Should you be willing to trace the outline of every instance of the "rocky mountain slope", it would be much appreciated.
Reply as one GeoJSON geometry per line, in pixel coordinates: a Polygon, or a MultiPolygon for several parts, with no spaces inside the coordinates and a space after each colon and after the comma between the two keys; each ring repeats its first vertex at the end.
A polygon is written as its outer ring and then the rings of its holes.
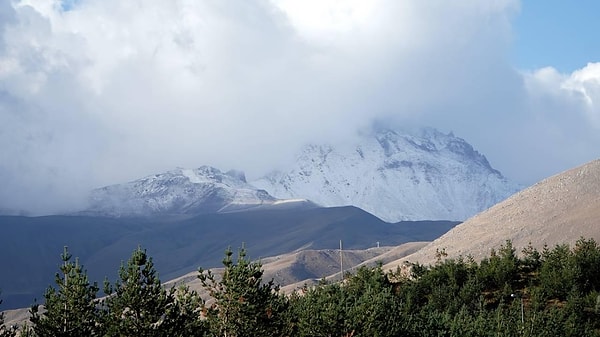
{"type": "MultiPolygon", "coordinates": [[[[195,214],[229,212],[282,204],[284,202],[269,195],[266,191],[257,189],[247,183],[243,173],[232,171],[224,173],[217,169],[206,165],[196,169],[178,169],[146,177],[129,183],[113,185],[93,190],[90,200],[90,206],[84,213],[89,214],[111,216],[145,216],[159,214],[195,214]]],[[[310,204],[306,201],[296,200],[295,204],[310,204]]]]}
{"type": "MultiPolygon", "coordinates": [[[[512,241],[514,247],[519,251],[530,244],[541,251],[545,244],[550,247],[564,243],[572,245],[580,238],[592,238],[600,242],[600,159],[586,164],[546,179],[518,193],[504,201],[462,223],[414,254],[405,258],[411,262],[430,263],[434,261],[436,250],[445,250],[449,257],[456,257],[460,255],[470,255],[477,259],[489,256],[490,249],[496,249],[508,239],[512,241]]],[[[394,268],[403,261],[395,261],[386,267],[394,268]]]]}
{"type": "Polygon", "coordinates": [[[520,187],[509,181],[490,165],[486,158],[464,140],[451,134],[444,134],[434,129],[426,128],[411,133],[380,129],[365,135],[353,146],[337,147],[326,145],[312,145],[305,147],[290,170],[275,172],[250,183],[260,189],[264,189],[277,198],[306,198],[324,206],[355,205],[389,222],[404,220],[442,219],[462,221],[515,193],[520,187]]]}

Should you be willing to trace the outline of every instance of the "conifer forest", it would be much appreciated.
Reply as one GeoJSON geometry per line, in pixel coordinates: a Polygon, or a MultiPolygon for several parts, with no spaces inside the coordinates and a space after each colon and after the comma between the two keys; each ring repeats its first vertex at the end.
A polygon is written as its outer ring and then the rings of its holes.
{"type": "Polygon", "coordinates": [[[380,266],[359,268],[346,273],[343,282],[322,280],[316,285],[307,285],[291,294],[282,292],[279,285],[264,279],[261,263],[250,259],[244,247],[235,252],[227,248],[223,261],[223,272],[199,269],[197,276],[203,289],[197,292],[182,285],[169,288],[163,285],[153,264],[152,258],[141,246],[134,250],[129,260],[120,266],[118,279],[112,282],[107,280],[101,286],[88,280],[87,272],[65,247],[54,283],[47,288],[42,303],[31,305],[29,322],[20,326],[5,326],[4,317],[0,314],[0,337],[25,336],[170,336],[222,336],[231,337],[254,336],[462,336],[600,336],[600,248],[595,240],[582,238],[572,247],[560,245],[539,250],[529,247],[517,252],[510,241],[479,262],[467,256],[455,259],[448,258],[443,250],[437,252],[437,261],[434,265],[407,264],[404,268],[386,272],[380,266]]]}

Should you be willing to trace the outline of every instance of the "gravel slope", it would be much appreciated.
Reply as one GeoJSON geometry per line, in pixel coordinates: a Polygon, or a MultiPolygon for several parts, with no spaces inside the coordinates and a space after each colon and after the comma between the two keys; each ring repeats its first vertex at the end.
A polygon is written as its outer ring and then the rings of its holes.
{"type": "Polygon", "coordinates": [[[487,257],[492,249],[496,249],[508,239],[512,240],[514,246],[518,251],[530,244],[540,250],[546,244],[550,247],[563,243],[573,245],[580,237],[593,238],[600,243],[600,160],[596,160],[546,179],[516,194],[504,201],[462,223],[414,254],[387,264],[385,268],[395,268],[404,261],[417,262],[427,264],[434,262],[436,250],[443,249],[452,257],[471,255],[476,259],[487,257]]]}

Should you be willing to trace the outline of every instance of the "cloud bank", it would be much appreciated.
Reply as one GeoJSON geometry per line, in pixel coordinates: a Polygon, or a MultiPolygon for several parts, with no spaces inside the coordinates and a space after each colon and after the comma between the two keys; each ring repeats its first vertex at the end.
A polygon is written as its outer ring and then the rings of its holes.
{"type": "Polygon", "coordinates": [[[37,215],[79,207],[86,192],[93,187],[125,181],[180,166],[212,165],[225,170],[235,167],[255,176],[286,163],[305,142],[344,142],[377,119],[400,125],[426,125],[453,132],[471,143],[509,178],[527,184],[599,156],[600,132],[600,64],[591,63],[570,74],[562,74],[550,67],[522,72],[511,66],[509,54],[514,33],[510,24],[519,11],[519,1],[422,1],[250,0],[246,1],[174,0],[87,0],[73,1],[24,0],[0,3],[0,180],[0,210],[27,210],[37,215]]]}

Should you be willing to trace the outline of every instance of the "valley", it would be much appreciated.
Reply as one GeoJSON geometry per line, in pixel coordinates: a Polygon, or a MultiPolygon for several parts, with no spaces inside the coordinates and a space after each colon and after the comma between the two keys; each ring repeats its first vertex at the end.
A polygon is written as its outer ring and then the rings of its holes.
{"type": "Polygon", "coordinates": [[[255,259],[264,258],[304,249],[336,249],[342,239],[345,249],[365,249],[379,246],[394,246],[408,242],[433,240],[458,223],[449,221],[427,221],[387,223],[355,207],[336,207],[287,210],[255,211],[159,218],[118,218],[71,216],[25,217],[3,216],[0,220],[5,228],[4,235],[0,237],[0,254],[7,257],[4,272],[0,274],[0,283],[2,287],[3,309],[28,306],[36,299],[40,299],[46,287],[51,284],[59,262],[59,255],[65,245],[89,271],[91,279],[100,283],[106,278],[115,279],[119,264],[128,258],[132,250],[139,246],[148,250],[161,273],[161,279],[168,280],[196,270],[200,266],[211,268],[219,266],[225,249],[230,246],[234,249],[244,244],[255,259]]]}

